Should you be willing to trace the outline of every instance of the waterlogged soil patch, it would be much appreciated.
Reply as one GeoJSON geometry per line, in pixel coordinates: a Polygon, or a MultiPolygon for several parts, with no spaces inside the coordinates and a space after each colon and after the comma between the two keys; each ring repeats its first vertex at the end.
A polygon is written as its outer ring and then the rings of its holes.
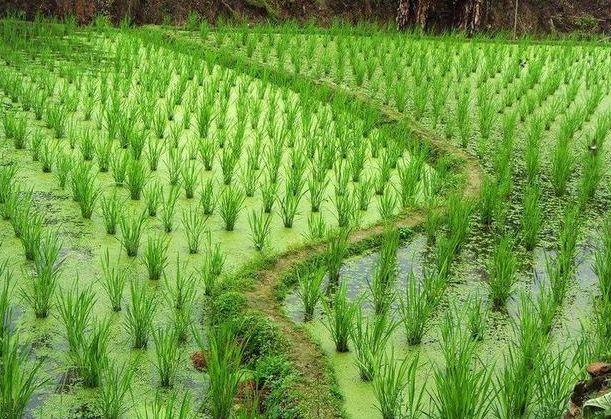
{"type": "Polygon", "coordinates": [[[2,311],[16,305],[5,343],[24,350],[24,362],[12,364],[16,373],[40,361],[37,378],[45,382],[14,416],[41,418],[113,416],[99,403],[126,378],[129,385],[120,402],[124,417],[148,416],[151,405],[163,409],[183,399],[189,412],[223,418],[236,414],[239,407],[290,412],[295,402],[307,417],[341,417],[340,392],[349,417],[395,417],[399,409],[414,417],[439,417],[506,416],[562,417],[572,385],[588,363],[609,356],[611,301],[611,236],[608,145],[610,126],[609,51],[594,43],[540,43],[379,32],[366,35],[280,26],[275,31],[200,28],[197,33],[166,28],[82,28],[46,21],[30,23],[1,19],[0,101],[2,110],[0,132],[0,250],[5,260],[0,277],[14,280],[16,288],[5,287],[2,311]],[[285,301],[275,300],[293,267],[308,266],[310,250],[326,263],[324,271],[301,272],[301,292],[291,289],[285,301]],[[217,307],[224,315],[253,320],[253,341],[217,326],[217,307]],[[215,379],[239,376],[246,365],[234,349],[252,345],[262,353],[248,355],[251,369],[231,386],[215,386],[215,379]],[[405,393],[391,394],[393,378],[424,395],[420,407],[405,393]],[[304,291],[315,297],[312,322],[304,322],[304,291]],[[210,362],[202,372],[190,357],[203,349],[210,362]],[[347,247],[363,245],[377,250],[347,258],[347,247]],[[263,384],[258,407],[248,401],[256,381],[263,384]],[[399,246],[399,233],[409,230],[409,240],[399,246]],[[246,317],[243,305],[263,317],[246,317]],[[383,401],[374,388],[386,383],[383,401]],[[213,353],[225,355],[215,369],[213,353]],[[462,390],[459,399],[443,397],[462,390]],[[102,374],[97,381],[86,367],[102,374]],[[282,348],[266,348],[286,339],[282,348]]]}
{"type": "MultiPolygon", "coordinates": [[[[157,346],[151,333],[184,328],[189,337],[179,345],[172,383],[179,399],[187,388],[195,412],[206,397],[208,375],[194,370],[187,355],[201,349],[191,336],[191,327],[206,335],[203,307],[219,283],[262,256],[271,256],[322,238],[333,228],[350,225],[357,230],[378,223],[382,215],[391,218],[405,205],[432,198],[437,192],[424,186],[436,176],[423,154],[412,155],[404,138],[351,114],[341,103],[332,103],[304,90],[298,91],[219,65],[209,58],[150,44],[127,32],[85,30],[59,37],[33,25],[35,45],[52,45],[59,54],[43,53],[12,38],[1,41],[8,58],[0,63],[2,79],[3,127],[0,138],[0,154],[4,168],[15,167],[5,192],[14,194],[17,208],[29,217],[40,216],[40,229],[56,238],[59,248],[52,266],[59,272],[53,290],[39,298],[48,299],[48,311],[36,318],[31,300],[15,289],[14,304],[20,308],[13,320],[22,344],[31,349],[31,359],[43,361],[38,375],[47,380],[25,411],[33,417],[90,415],[98,411],[99,388],[85,388],[80,371],[74,368],[74,349],[59,311],[73,292],[93,297],[80,343],[104,322],[108,322],[108,338],[103,351],[109,362],[104,373],[128,366],[133,373],[125,415],[134,416],[152,403],[160,385],[157,346]],[[149,294],[155,312],[146,322],[150,327],[146,348],[135,349],[135,332],[128,326],[136,304],[133,296],[149,294]],[[182,275],[194,278],[186,318],[179,318],[175,302],[179,268],[182,275]],[[126,280],[114,302],[107,282],[112,269],[124,273],[126,280]],[[141,214],[143,219],[135,246],[128,236],[141,214]],[[220,272],[211,273],[211,254],[217,255],[220,272]],[[401,171],[409,167],[413,177],[401,179],[401,171]],[[76,43],[80,45],[79,54],[67,54],[76,43]],[[408,189],[399,200],[399,189],[404,182],[408,189]],[[91,63],[94,52],[106,59],[91,63]],[[113,312],[113,304],[121,304],[121,310],[113,312]]],[[[39,266],[24,259],[24,246],[11,230],[17,222],[14,218],[1,222],[1,249],[15,282],[28,288],[39,276],[39,266]]]]}

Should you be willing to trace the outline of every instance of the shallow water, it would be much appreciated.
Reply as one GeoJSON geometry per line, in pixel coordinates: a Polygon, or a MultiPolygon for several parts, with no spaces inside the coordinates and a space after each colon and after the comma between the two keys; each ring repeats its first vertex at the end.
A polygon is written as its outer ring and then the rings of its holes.
{"type": "MultiPolygon", "coordinates": [[[[439,321],[450,304],[456,305],[460,314],[462,304],[471,296],[478,295],[485,303],[487,293],[485,274],[480,267],[474,267],[462,254],[454,270],[454,278],[446,291],[442,304],[431,320],[429,328],[421,344],[415,347],[406,345],[402,325],[395,331],[391,343],[400,358],[418,353],[422,365],[418,373],[417,382],[432,391],[430,382],[432,369],[441,364],[438,329],[439,321]]],[[[557,316],[551,338],[562,347],[579,338],[581,324],[592,311],[592,297],[596,294],[597,278],[592,269],[593,257],[597,239],[592,229],[588,229],[584,239],[579,241],[575,267],[575,275],[562,308],[557,316]]],[[[489,366],[496,364],[495,370],[499,370],[503,363],[503,356],[511,335],[511,319],[518,315],[518,294],[523,291],[536,295],[541,281],[548,281],[545,269],[545,254],[551,253],[538,246],[533,253],[534,270],[524,269],[519,272],[520,280],[508,303],[506,312],[488,311],[488,327],[478,353],[481,361],[489,366]]],[[[314,321],[306,325],[313,338],[318,340],[332,363],[336,377],[345,397],[345,407],[350,417],[359,418],[380,417],[375,407],[375,398],[371,384],[361,381],[351,353],[337,353],[329,334],[321,322],[322,314],[319,307],[314,321]]],[[[367,281],[373,274],[378,254],[374,251],[347,259],[341,271],[341,278],[347,285],[351,299],[367,291],[367,281]]],[[[399,279],[396,292],[401,295],[408,272],[412,269],[420,278],[427,251],[426,237],[418,233],[397,251],[399,279]]],[[[284,306],[287,313],[294,321],[302,323],[303,313],[298,296],[293,292],[288,295],[284,306]]],[[[431,402],[425,395],[425,408],[431,402]]]]}

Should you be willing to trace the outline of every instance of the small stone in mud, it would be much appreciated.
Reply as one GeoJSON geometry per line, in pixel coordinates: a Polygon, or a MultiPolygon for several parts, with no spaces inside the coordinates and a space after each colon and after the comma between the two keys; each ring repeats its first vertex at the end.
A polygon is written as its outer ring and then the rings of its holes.
{"type": "Polygon", "coordinates": [[[610,363],[598,362],[594,362],[587,367],[587,371],[590,376],[592,377],[596,377],[604,375],[611,373],[611,365],[610,363]]]}
{"type": "Polygon", "coordinates": [[[205,355],[203,351],[196,351],[190,355],[190,357],[193,367],[198,371],[204,371],[207,367],[207,361],[205,355]]]}

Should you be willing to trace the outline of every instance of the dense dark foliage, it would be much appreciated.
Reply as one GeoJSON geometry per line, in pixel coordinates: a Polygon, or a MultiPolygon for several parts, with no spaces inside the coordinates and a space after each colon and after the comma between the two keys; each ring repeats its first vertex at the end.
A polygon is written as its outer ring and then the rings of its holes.
{"type": "Polygon", "coordinates": [[[276,20],[294,19],[300,21],[313,21],[325,25],[337,20],[352,21],[371,20],[394,25],[423,27],[430,30],[460,29],[465,30],[513,30],[517,4],[517,30],[523,32],[551,32],[580,31],[592,33],[608,33],[611,23],[611,11],[606,0],[580,0],[576,1],[558,0],[328,0],[324,2],[312,0],[5,0],[0,3],[0,14],[19,12],[31,19],[38,14],[63,18],[71,15],[80,23],[89,23],[97,16],[105,16],[116,24],[127,18],[132,23],[138,24],[153,23],[183,23],[196,24],[202,18],[212,22],[229,19],[255,21],[271,19],[276,20]]]}

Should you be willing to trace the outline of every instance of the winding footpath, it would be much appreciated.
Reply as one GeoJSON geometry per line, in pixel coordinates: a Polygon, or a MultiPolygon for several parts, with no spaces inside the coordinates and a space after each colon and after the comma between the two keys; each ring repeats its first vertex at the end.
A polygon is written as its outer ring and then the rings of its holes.
{"type": "MultiPolygon", "coordinates": [[[[274,263],[258,271],[254,275],[258,280],[256,288],[246,293],[249,306],[264,313],[277,325],[290,344],[289,350],[290,360],[294,363],[301,375],[300,385],[304,394],[312,394],[316,396],[306,401],[310,417],[319,418],[343,417],[342,412],[333,400],[334,379],[329,372],[326,356],[321,349],[313,340],[308,331],[296,324],[285,314],[282,304],[276,297],[276,290],[283,278],[292,268],[325,251],[327,244],[321,243],[314,246],[307,246],[286,252],[278,257],[274,263]]],[[[476,199],[479,195],[482,177],[482,169],[477,159],[420,126],[417,122],[388,107],[377,104],[369,97],[330,83],[312,80],[313,89],[321,85],[340,91],[366,106],[377,108],[390,124],[407,123],[414,136],[431,147],[439,156],[450,155],[458,158],[461,162],[460,171],[464,178],[462,189],[463,198],[476,199]]],[[[414,228],[422,225],[425,220],[425,211],[420,208],[413,208],[403,212],[395,221],[396,228],[414,228]]],[[[371,227],[352,232],[349,238],[350,245],[357,245],[382,234],[384,229],[380,223],[371,227]]]]}
{"type": "MultiPolygon", "coordinates": [[[[277,290],[286,275],[295,267],[325,252],[326,246],[325,242],[289,250],[279,255],[263,267],[243,274],[256,278],[255,287],[245,292],[249,308],[263,313],[276,325],[288,344],[287,355],[296,368],[300,376],[296,390],[303,395],[300,406],[306,418],[337,418],[344,417],[342,402],[336,397],[337,387],[327,356],[304,327],[295,323],[285,314],[282,303],[277,297],[277,290]]],[[[477,199],[481,187],[482,169],[477,159],[423,127],[412,118],[396,111],[390,107],[378,103],[366,95],[329,82],[279,70],[270,65],[245,58],[233,53],[206,45],[203,52],[201,40],[193,41],[189,35],[164,32],[164,46],[180,45],[181,51],[186,49],[196,54],[214,53],[219,64],[254,77],[273,74],[270,82],[302,87],[306,86],[319,94],[320,100],[331,103],[334,96],[340,96],[350,101],[357,115],[359,110],[365,109],[377,113],[382,124],[395,128],[406,127],[413,138],[428,145],[435,157],[452,156],[458,160],[458,174],[462,175],[461,192],[465,199],[477,199]]],[[[416,228],[425,222],[425,210],[421,208],[407,208],[395,219],[396,228],[416,228]]],[[[351,232],[348,243],[356,247],[382,235],[384,226],[380,223],[373,226],[351,232]]]]}

